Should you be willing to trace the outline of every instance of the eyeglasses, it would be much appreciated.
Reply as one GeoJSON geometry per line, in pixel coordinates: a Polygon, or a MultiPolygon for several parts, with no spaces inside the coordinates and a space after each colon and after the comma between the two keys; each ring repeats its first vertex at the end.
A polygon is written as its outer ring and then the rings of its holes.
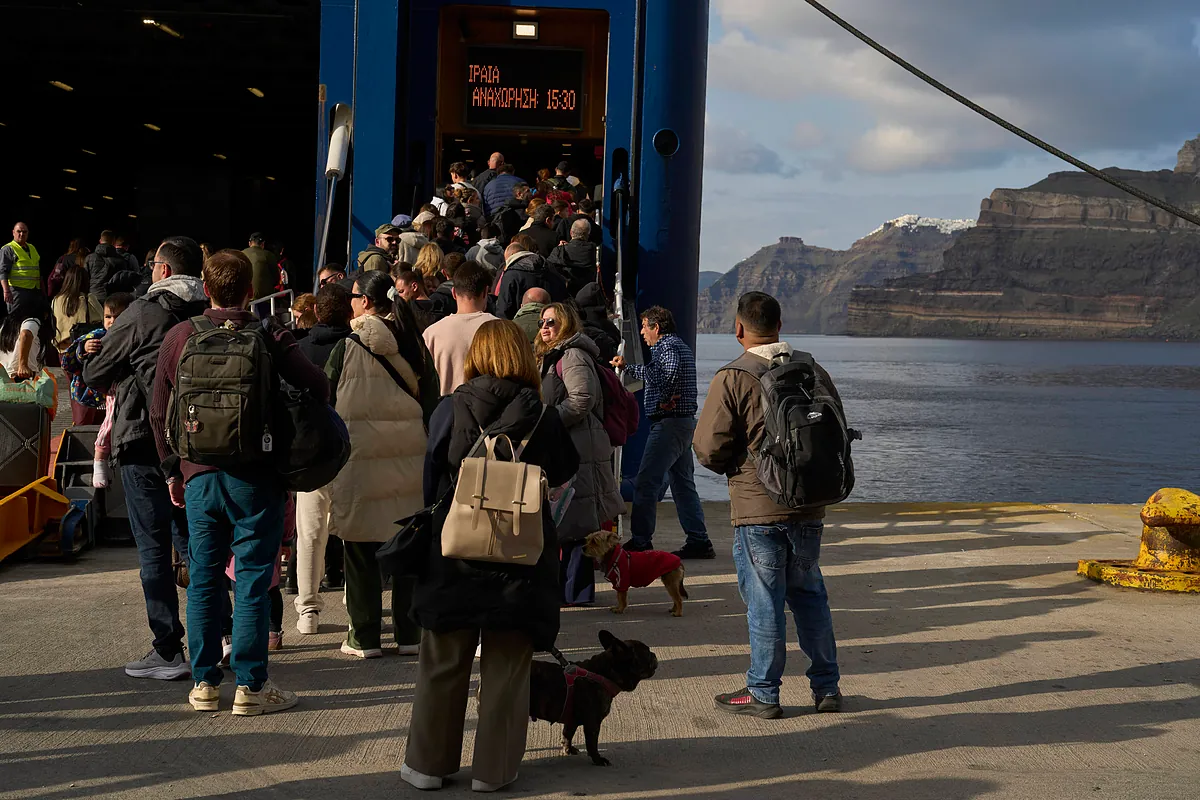
{"type": "Polygon", "coordinates": [[[335,275],[331,275],[324,278],[320,279],[319,284],[322,287],[330,283],[335,282],[340,279],[335,275]]]}
{"type": "Polygon", "coordinates": [[[351,299],[363,299],[367,297],[365,294],[355,293],[351,293],[350,296],[351,299]]]}
{"type": "Polygon", "coordinates": [[[547,319],[543,319],[539,320],[538,327],[540,329],[552,327],[558,324],[558,320],[551,318],[547,319]]]}
{"type": "Polygon", "coordinates": [[[169,262],[158,260],[151,260],[147,265],[152,269],[156,267],[163,266],[170,266],[169,262]]]}

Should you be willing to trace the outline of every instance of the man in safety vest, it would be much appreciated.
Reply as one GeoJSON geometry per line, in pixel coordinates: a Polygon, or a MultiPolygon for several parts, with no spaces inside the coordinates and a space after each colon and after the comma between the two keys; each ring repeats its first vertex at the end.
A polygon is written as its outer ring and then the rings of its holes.
{"type": "Polygon", "coordinates": [[[36,248],[28,242],[29,228],[24,222],[17,222],[13,231],[13,241],[0,248],[0,284],[3,290],[3,299],[6,304],[11,305],[20,301],[29,301],[41,293],[42,280],[40,265],[40,256],[36,248]]]}

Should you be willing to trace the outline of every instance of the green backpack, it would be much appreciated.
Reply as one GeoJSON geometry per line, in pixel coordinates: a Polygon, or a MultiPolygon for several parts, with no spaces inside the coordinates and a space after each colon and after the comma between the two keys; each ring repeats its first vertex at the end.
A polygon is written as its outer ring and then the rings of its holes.
{"type": "Polygon", "coordinates": [[[239,329],[228,324],[219,327],[202,315],[189,320],[196,332],[187,339],[178,362],[176,376],[167,411],[166,435],[171,450],[182,459],[201,465],[227,469],[266,460],[274,449],[271,428],[271,412],[276,384],[266,337],[257,324],[239,329]]]}

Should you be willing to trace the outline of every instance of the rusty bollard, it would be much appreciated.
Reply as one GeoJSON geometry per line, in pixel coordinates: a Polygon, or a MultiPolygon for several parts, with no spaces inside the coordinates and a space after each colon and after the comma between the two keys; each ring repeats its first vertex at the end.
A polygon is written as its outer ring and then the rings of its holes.
{"type": "Polygon", "coordinates": [[[1162,591],[1200,593],[1200,496],[1182,489],[1166,488],[1154,493],[1142,509],[1141,518],[1144,524],[1139,554],[1135,561],[1081,560],[1078,564],[1078,575],[1122,587],[1162,591]]]}

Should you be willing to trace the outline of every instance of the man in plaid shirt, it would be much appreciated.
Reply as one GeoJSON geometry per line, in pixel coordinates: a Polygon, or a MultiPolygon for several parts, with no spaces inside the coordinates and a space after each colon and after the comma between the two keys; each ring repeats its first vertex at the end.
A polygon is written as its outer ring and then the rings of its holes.
{"type": "Polygon", "coordinates": [[[707,534],[703,513],[695,486],[691,442],[696,424],[697,400],[697,380],[694,354],[677,334],[672,312],[658,305],[642,313],[641,335],[651,350],[651,362],[643,366],[627,365],[619,355],[612,363],[615,367],[644,382],[644,405],[651,427],[635,482],[630,541],[623,548],[629,551],[653,550],[652,539],[656,524],[657,505],[665,486],[669,483],[679,519],[686,536],[685,546],[673,553],[682,558],[715,558],[715,552],[707,534]]]}

